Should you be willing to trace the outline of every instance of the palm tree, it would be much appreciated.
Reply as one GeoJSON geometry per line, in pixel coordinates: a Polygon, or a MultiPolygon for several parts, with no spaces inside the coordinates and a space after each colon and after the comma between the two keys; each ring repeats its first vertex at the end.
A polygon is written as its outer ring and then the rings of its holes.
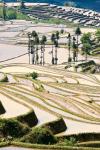
{"type": "Polygon", "coordinates": [[[77,37],[77,54],[76,61],[78,61],[78,52],[79,40],[79,36],[81,35],[81,31],[79,26],[78,26],[75,31],[75,33],[77,37]]]}
{"type": "Polygon", "coordinates": [[[32,55],[32,64],[36,63],[35,62],[35,55],[34,44],[34,40],[31,40],[31,52],[30,52],[32,55]]]}
{"type": "Polygon", "coordinates": [[[71,36],[69,32],[67,39],[68,37],[68,49],[69,51],[68,62],[71,62],[70,50],[71,48],[71,36]]]}
{"type": "Polygon", "coordinates": [[[42,38],[40,42],[41,46],[41,51],[40,62],[41,66],[42,64],[43,60],[42,62],[43,56],[42,57],[43,51],[43,43],[42,38]]]}
{"type": "Polygon", "coordinates": [[[43,57],[43,66],[45,63],[44,58],[45,46],[47,39],[48,38],[44,35],[43,34],[41,41],[42,46],[41,49],[42,47],[43,57]]]}
{"type": "Polygon", "coordinates": [[[37,35],[36,31],[32,31],[32,36],[34,43],[34,47],[35,51],[34,56],[35,54],[34,58],[35,60],[35,64],[39,63],[38,62],[39,57],[38,54],[38,50],[39,40],[38,33],[37,35]]]}
{"type": "Polygon", "coordinates": [[[6,4],[7,3],[3,2],[3,18],[5,22],[7,16],[6,11],[6,4]]]}
{"type": "Polygon", "coordinates": [[[59,39],[59,32],[58,30],[55,34],[55,38],[54,42],[55,48],[55,64],[57,65],[58,58],[57,55],[57,49],[59,45],[58,41],[59,39]]]}
{"type": "Polygon", "coordinates": [[[54,41],[55,49],[55,62],[56,66],[57,64],[58,59],[57,54],[58,42],[57,40],[54,41]]]}
{"type": "Polygon", "coordinates": [[[39,56],[38,55],[38,51],[39,39],[38,34],[35,38],[36,51],[36,64],[38,64],[39,56]]]}
{"type": "Polygon", "coordinates": [[[73,50],[73,60],[75,63],[76,59],[76,54],[77,46],[75,42],[76,40],[74,36],[73,38],[73,42],[72,46],[73,50]]]}
{"type": "Polygon", "coordinates": [[[54,59],[53,52],[54,54],[53,50],[53,47],[55,39],[55,35],[54,32],[51,36],[52,48],[52,64],[54,64],[54,59]]]}
{"type": "Polygon", "coordinates": [[[31,36],[32,38],[31,33],[28,33],[28,48],[29,60],[29,65],[30,63],[30,58],[31,46],[31,36]]]}

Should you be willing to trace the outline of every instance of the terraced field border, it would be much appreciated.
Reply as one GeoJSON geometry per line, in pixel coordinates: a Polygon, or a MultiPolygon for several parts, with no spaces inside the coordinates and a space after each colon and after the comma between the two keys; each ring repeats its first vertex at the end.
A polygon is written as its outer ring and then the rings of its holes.
{"type": "MultiPolygon", "coordinates": [[[[35,101],[32,101],[30,98],[26,98],[27,97],[19,94],[19,93],[15,93],[15,92],[10,91],[4,88],[2,86],[1,91],[3,89],[3,92],[5,89],[6,93],[4,93],[4,92],[3,93],[6,94],[8,96],[9,94],[13,94],[13,96],[15,96],[16,97],[17,96],[19,98],[34,105],[38,106],[39,108],[45,109],[46,111],[48,111],[53,114],[52,114],[57,116],[60,117],[61,115],[59,113],[57,113],[49,109],[49,108],[47,108],[47,107],[43,106],[37,102],[35,101]],[[9,93],[7,94],[7,93],[9,93]]],[[[70,117],[67,117],[65,115],[62,115],[64,118],[71,119],[71,120],[79,121],[82,122],[82,120],[76,119],[70,117]]],[[[41,98],[41,96],[38,95],[38,96],[36,94],[34,95],[36,98],[40,98],[43,102],[45,101],[48,104],[44,98],[41,98]]],[[[55,106],[51,105],[51,107],[59,109],[58,107],[55,107],[55,106]]],[[[88,120],[84,122],[91,123],[88,120]]],[[[60,109],[61,110],[63,111],[63,109],[60,109]]],[[[67,110],[67,112],[70,112],[67,110]]],[[[72,113],[72,115],[75,113],[72,113]]],[[[33,94],[32,95],[33,96],[33,94]]],[[[92,122],[92,123],[94,123],[92,122]]],[[[50,104],[49,105],[50,105],[50,104]]],[[[92,120],[93,121],[93,120],[92,120]]],[[[98,123],[97,124],[98,124],[98,123]]]]}
{"type": "Polygon", "coordinates": [[[33,144],[18,142],[6,142],[8,143],[3,143],[2,142],[1,147],[9,146],[13,146],[27,148],[36,149],[40,149],[44,150],[42,149],[47,150],[51,150],[49,149],[53,150],[100,150],[97,148],[92,148],[90,149],[90,147],[85,147],[71,146],[63,146],[51,145],[47,145],[33,144]]]}
{"type": "MultiPolygon", "coordinates": [[[[15,119],[21,122],[25,123],[31,127],[37,125],[38,121],[38,119],[33,109],[34,108],[32,108],[23,102],[21,100],[20,102],[14,98],[13,98],[10,96],[4,93],[3,94],[0,90],[0,93],[14,101],[20,104],[21,104],[26,107],[29,108],[29,111],[26,113],[15,117],[9,118],[6,119],[15,119]],[[33,125],[32,122],[27,118],[33,115],[34,116],[33,125]]],[[[32,119],[32,118],[31,117],[31,119],[32,119]]]]}
{"type": "MultiPolygon", "coordinates": [[[[34,85],[34,83],[35,82],[37,84],[37,81],[34,80],[34,82],[33,81],[32,79],[29,78],[30,81],[32,81],[34,85]]],[[[19,77],[23,79],[27,79],[27,77],[19,77]]],[[[43,101],[46,101],[44,102],[48,104],[48,102],[43,99],[43,101]]],[[[36,96],[38,98],[41,98],[39,97],[38,97],[35,95],[31,94],[32,96],[36,96]]],[[[94,120],[91,116],[92,122],[94,120]]],[[[41,85],[39,82],[38,83],[39,84],[41,85]]],[[[54,107],[53,104],[52,107],[54,107]]],[[[16,75],[16,77],[17,77],[17,76],[16,75]]],[[[11,87],[10,86],[10,88],[11,88],[11,87]]],[[[17,90],[17,89],[16,88],[16,90],[17,90]]],[[[28,94],[29,94],[29,93],[28,92],[28,94]]],[[[39,93],[38,92],[38,94],[39,94],[39,93]]],[[[68,111],[68,110],[67,109],[67,111],[68,111]]],[[[79,117],[80,117],[80,116],[79,115],[79,117]]],[[[96,121],[96,120],[95,119],[95,121],[96,121]]]]}

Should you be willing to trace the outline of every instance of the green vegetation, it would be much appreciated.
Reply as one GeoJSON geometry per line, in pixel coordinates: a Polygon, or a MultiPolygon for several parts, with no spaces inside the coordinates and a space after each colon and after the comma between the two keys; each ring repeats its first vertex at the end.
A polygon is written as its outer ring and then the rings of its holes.
{"type": "Polygon", "coordinates": [[[44,144],[52,144],[56,143],[56,139],[50,130],[46,128],[40,127],[36,127],[38,128],[34,128],[28,135],[24,136],[21,140],[23,142],[29,143],[44,144]]]}
{"type": "Polygon", "coordinates": [[[17,12],[17,16],[16,19],[21,20],[27,20],[27,21],[31,19],[27,16],[27,15],[20,12],[17,12]]]}
{"type": "Polygon", "coordinates": [[[63,146],[74,146],[77,142],[75,138],[73,137],[68,138],[70,139],[61,139],[58,144],[58,145],[63,146]]]}
{"type": "Polygon", "coordinates": [[[35,79],[34,80],[38,78],[38,73],[34,72],[32,73],[30,73],[30,76],[33,78],[31,79],[35,79]]]}
{"type": "MultiPolygon", "coordinates": [[[[18,9],[11,8],[7,8],[6,11],[6,20],[19,19],[26,20],[30,20],[30,18],[26,15],[18,11],[16,10],[18,9]]],[[[0,7],[0,17],[3,18],[3,9],[4,8],[0,7]]]]}
{"type": "Polygon", "coordinates": [[[25,125],[21,123],[14,119],[8,119],[10,120],[4,119],[0,119],[0,137],[3,138],[5,137],[6,138],[9,136],[13,137],[11,138],[16,138],[20,137],[24,135],[28,132],[29,132],[29,130],[28,126],[25,125]]]}
{"type": "Polygon", "coordinates": [[[97,30],[93,36],[91,33],[84,33],[81,38],[82,45],[82,49],[81,49],[83,54],[85,54],[86,56],[86,61],[87,59],[87,55],[88,55],[99,56],[100,52],[100,29],[97,29],[97,30]]]}
{"type": "Polygon", "coordinates": [[[51,19],[43,20],[39,20],[38,22],[46,23],[51,24],[59,24],[57,25],[62,24],[63,24],[67,26],[68,27],[77,27],[77,24],[72,22],[67,21],[67,20],[56,18],[49,18],[51,19]]]}
{"type": "Polygon", "coordinates": [[[100,28],[98,28],[95,34],[96,37],[98,42],[100,42],[100,28]]]}

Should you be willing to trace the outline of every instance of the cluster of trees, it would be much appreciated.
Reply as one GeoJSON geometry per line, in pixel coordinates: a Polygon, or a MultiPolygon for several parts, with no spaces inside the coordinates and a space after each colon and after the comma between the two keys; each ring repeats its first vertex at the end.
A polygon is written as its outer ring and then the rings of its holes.
{"type": "Polygon", "coordinates": [[[86,57],[86,61],[87,59],[87,55],[91,53],[90,52],[95,48],[93,47],[98,47],[99,46],[100,48],[100,43],[99,45],[100,41],[100,29],[98,28],[94,35],[94,39],[91,33],[90,32],[86,33],[83,34],[81,38],[82,48],[83,55],[84,53],[86,57]]]}
{"type": "Polygon", "coordinates": [[[39,37],[36,31],[31,32],[33,33],[28,33],[28,47],[29,61],[29,65],[30,63],[30,53],[32,56],[32,64],[39,64],[44,65],[45,64],[44,55],[45,50],[45,46],[47,39],[45,35],[43,35],[41,39],[39,37]],[[39,44],[40,46],[41,53],[40,60],[39,59],[39,53],[38,55],[39,48],[39,44]]]}
{"type": "MultiPolygon", "coordinates": [[[[32,56],[32,64],[39,64],[44,65],[45,63],[45,56],[44,58],[45,51],[45,47],[47,40],[47,38],[44,34],[40,40],[38,33],[37,35],[36,31],[31,32],[33,33],[28,33],[28,47],[29,61],[30,64],[30,53],[32,56]],[[38,51],[40,50],[41,52],[41,55],[39,59],[39,56],[38,51]],[[40,45],[40,49],[39,48],[40,45]]],[[[79,27],[78,27],[75,32],[76,38],[71,36],[71,34],[69,33],[67,38],[68,42],[68,47],[69,53],[68,62],[71,62],[72,60],[71,56],[70,52],[71,54],[71,49],[73,49],[73,62],[78,61],[78,56],[79,40],[79,36],[81,35],[81,31],[79,27]]],[[[52,49],[51,52],[52,55],[51,62],[53,65],[57,65],[58,63],[58,49],[59,45],[60,33],[63,34],[64,32],[63,28],[60,32],[58,31],[57,31],[54,33],[52,33],[51,38],[52,49]]]]}
{"type": "Polygon", "coordinates": [[[78,57],[79,45],[79,37],[81,34],[81,32],[80,27],[77,27],[75,31],[76,39],[74,35],[73,38],[69,32],[67,39],[68,37],[68,47],[69,53],[68,62],[71,62],[72,60],[73,59],[74,63],[76,61],[78,61],[78,57]],[[70,49],[71,51],[71,47],[73,51],[73,57],[74,58],[71,58],[71,56],[70,51],[71,53],[70,49]]]}

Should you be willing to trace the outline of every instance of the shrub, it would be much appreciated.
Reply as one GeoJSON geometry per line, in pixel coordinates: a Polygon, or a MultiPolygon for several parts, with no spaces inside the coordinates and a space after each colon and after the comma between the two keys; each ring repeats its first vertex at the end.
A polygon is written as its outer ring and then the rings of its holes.
{"type": "Polygon", "coordinates": [[[1,82],[8,82],[8,78],[6,74],[4,74],[4,76],[0,81],[1,82]]]}
{"type": "Polygon", "coordinates": [[[35,79],[34,80],[38,78],[38,74],[35,72],[34,72],[29,75],[33,78],[31,79],[35,79]]]}
{"type": "Polygon", "coordinates": [[[72,146],[76,144],[76,139],[73,137],[68,138],[70,139],[65,139],[62,141],[60,141],[58,145],[67,146],[72,146]]]}
{"type": "Polygon", "coordinates": [[[64,33],[64,29],[61,29],[60,33],[63,34],[64,33]]]}
{"type": "Polygon", "coordinates": [[[25,136],[20,140],[23,142],[31,143],[42,144],[52,144],[56,143],[56,139],[52,133],[51,131],[46,128],[39,127],[34,129],[27,135],[25,136]]]}
{"type": "Polygon", "coordinates": [[[8,119],[10,120],[5,119],[1,119],[0,122],[0,136],[1,134],[3,138],[4,137],[10,136],[15,138],[20,137],[24,135],[29,132],[29,128],[21,123],[14,119],[8,119]]]}

